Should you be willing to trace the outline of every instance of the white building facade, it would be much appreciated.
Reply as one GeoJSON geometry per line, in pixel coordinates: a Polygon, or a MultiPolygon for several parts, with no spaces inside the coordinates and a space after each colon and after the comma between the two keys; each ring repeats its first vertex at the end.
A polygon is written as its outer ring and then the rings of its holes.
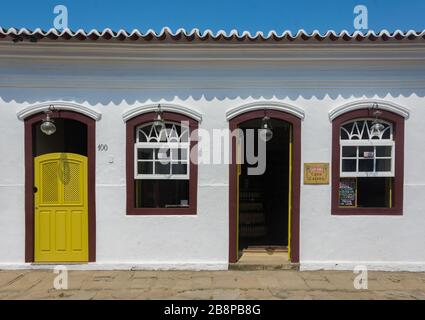
{"type": "Polygon", "coordinates": [[[153,121],[159,104],[167,122],[190,121],[190,130],[198,128],[212,133],[214,129],[224,130],[250,120],[261,118],[263,113],[287,123],[291,133],[288,141],[289,172],[285,191],[289,196],[285,203],[289,232],[285,231],[293,263],[299,263],[301,269],[351,269],[358,265],[365,265],[372,269],[418,271],[425,271],[425,97],[425,39],[423,33],[317,34],[278,35],[218,34],[179,31],[175,34],[166,29],[159,34],[78,32],[34,31],[9,29],[0,33],[0,241],[0,268],[36,268],[49,263],[65,264],[71,260],[37,258],[37,250],[43,251],[43,241],[53,246],[70,241],[84,247],[79,269],[113,269],[141,268],[152,269],[224,269],[238,260],[240,193],[242,182],[237,179],[237,168],[224,161],[216,164],[201,163],[184,167],[184,156],[178,157],[175,169],[182,175],[173,186],[176,194],[184,194],[175,204],[144,204],[143,192],[155,186],[137,184],[137,173],[143,181],[151,181],[149,169],[139,169],[135,163],[144,159],[132,138],[134,130],[153,121]],[[88,217],[63,214],[63,229],[72,234],[59,240],[60,218],[37,218],[40,171],[36,173],[45,146],[35,144],[42,135],[37,131],[51,105],[58,130],[61,125],[61,118],[74,120],[85,119],[85,137],[64,132],[68,144],[83,140],[86,160],[81,207],[88,217]],[[329,183],[309,184],[304,177],[304,165],[313,163],[329,164],[329,183]],[[343,149],[348,138],[342,136],[341,126],[356,123],[359,128],[366,123],[366,132],[346,145],[352,149],[343,149]],[[375,120],[389,128],[390,135],[373,136],[371,127],[375,120]],[[69,225],[79,221],[83,235],[76,240],[69,225]],[[342,187],[355,180],[347,199],[341,199],[342,187]],[[380,193],[368,197],[370,182],[372,178],[380,193]],[[57,240],[45,239],[43,234],[55,228],[57,240]]]}

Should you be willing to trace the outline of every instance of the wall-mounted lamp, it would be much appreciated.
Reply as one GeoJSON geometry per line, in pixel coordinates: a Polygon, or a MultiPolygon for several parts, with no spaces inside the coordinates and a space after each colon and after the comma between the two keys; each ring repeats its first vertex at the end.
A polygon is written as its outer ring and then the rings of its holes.
{"type": "Polygon", "coordinates": [[[270,117],[267,116],[266,111],[265,109],[264,112],[264,117],[262,118],[260,132],[259,130],[259,135],[262,140],[266,142],[269,142],[273,137],[273,130],[270,117]]]}
{"type": "Polygon", "coordinates": [[[375,118],[372,123],[370,135],[371,135],[371,137],[378,137],[382,134],[381,133],[385,128],[385,127],[380,119],[381,114],[382,116],[382,111],[379,110],[379,108],[378,104],[374,104],[372,107],[373,113],[373,115],[375,118]]]}
{"type": "Polygon", "coordinates": [[[165,122],[163,118],[162,113],[161,105],[159,103],[158,108],[158,110],[157,110],[153,124],[154,127],[159,134],[164,128],[165,130],[165,122]]]}
{"type": "Polygon", "coordinates": [[[43,121],[40,127],[41,131],[48,136],[53,135],[56,131],[56,126],[53,119],[51,119],[51,116],[52,114],[55,110],[52,104],[46,112],[45,110],[46,117],[43,121]]]}

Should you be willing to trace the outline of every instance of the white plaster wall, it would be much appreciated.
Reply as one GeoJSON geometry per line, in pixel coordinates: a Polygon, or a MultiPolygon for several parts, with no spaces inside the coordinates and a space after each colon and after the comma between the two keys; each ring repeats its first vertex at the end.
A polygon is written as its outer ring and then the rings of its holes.
{"type": "Polygon", "coordinates": [[[24,190],[23,123],[16,118],[16,111],[36,103],[48,101],[68,101],[95,108],[103,114],[96,128],[96,143],[109,144],[108,153],[97,152],[96,169],[97,245],[97,263],[167,266],[189,265],[204,266],[225,266],[228,260],[228,165],[200,165],[198,177],[198,214],[194,216],[125,216],[125,126],[121,116],[125,110],[146,103],[165,101],[196,109],[204,116],[200,127],[209,130],[228,127],[224,112],[241,104],[265,100],[282,101],[304,109],[306,116],[302,124],[302,162],[331,162],[331,124],[327,116],[330,110],[345,103],[364,98],[377,98],[394,102],[411,109],[411,117],[406,123],[404,215],[400,217],[352,216],[332,216],[330,210],[331,186],[301,186],[301,212],[300,251],[302,265],[306,268],[332,268],[338,265],[350,266],[360,263],[382,266],[397,265],[399,269],[409,269],[409,264],[425,268],[425,205],[423,199],[425,192],[425,125],[425,88],[417,84],[410,87],[407,83],[425,83],[425,63],[386,63],[306,62],[300,63],[278,62],[239,63],[235,62],[176,62],[172,63],[69,61],[19,61],[2,59],[0,63],[0,182],[0,264],[18,264],[24,262],[24,190]]]}

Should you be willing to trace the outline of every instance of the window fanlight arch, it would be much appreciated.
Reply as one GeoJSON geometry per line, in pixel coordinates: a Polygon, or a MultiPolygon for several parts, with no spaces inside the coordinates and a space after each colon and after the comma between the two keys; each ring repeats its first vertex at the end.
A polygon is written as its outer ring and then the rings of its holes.
{"type": "Polygon", "coordinates": [[[393,125],[391,122],[380,120],[379,123],[383,128],[378,131],[373,129],[374,123],[374,119],[370,118],[365,118],[361,119],[352,120],[342,124],[340,130],[340,140],[343,141],[375,140],[394,141],[394,132],[393,125]]]}
{"type": "Polygon", "coordinates": [[[180,123],[170,121],[166,121],[165,126],[162,130],[158,130],[158,128],[152,124],[154,122],[146,123],[141,125],[136,128],[136,143],[190,143],[189,134],[189,123],[182,122],[180,123]]]}

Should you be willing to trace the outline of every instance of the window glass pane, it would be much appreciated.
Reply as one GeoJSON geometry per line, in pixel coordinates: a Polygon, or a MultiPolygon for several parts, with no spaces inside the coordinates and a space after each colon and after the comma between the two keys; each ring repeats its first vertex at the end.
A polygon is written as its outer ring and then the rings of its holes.
{"type": "Polygon", "coordinates": [[[343,140],[348,140],[349,138],[347,131],[346,131],[342,129],[341,128],[340,135],[340,139],[343,140]]]}
{"type": "Polygon", "coordinates": [[[376,171],[381,172],[390,172],[391,170],[391,160],[389,159],[377,159],[376,162],[376,171]]]}
{"type": "Polygon", "coordinates": [[[141,162],[139,161],[137,166],[138,168],[137,173],[140,174],[153,174],[153,162],[141,162]]]}
{"type": "Polygon", "coordinates": [[[389,208],[391,203],[390,197],[391,193],[392,178],[374,177],[368,177],[364,178],[357,178],[357,201],[358,207],[383,208],[389,208]]]}
{"type": "Polygon", "coordinates": [[[340,180],[339,191],[339,203],[342,208],[346,207],[375,208],[390,208],[392,205],[391,195],[392,196],[391,190],[393,182],[393,178],[375,177],[362,177],[360,178],[343,178],[340,180]]]}
{"type": "Polygon", "coordinates": [[[150,208],[187,207],[189,204],[189,180],[135,180],[135,204],[136,208],[150,208]]]}
{"type": "Polygon", "coordinates": [[[153,149],[148,149],[142,148],[144,149],[138,149],[138,159],[141,160],[153,160],[153,149]]]}
{"type": "Polygon", "coordinates": [[[137,135],[138,141],[139,142],[148,142],[149,131],[147,127],[143,128],[141,128],[136,131],[138,136],[137,135]]]}
{"type": "Polygon", "coordinates": [[[362,158],[362,157],[367,158],[372,158],[373,160],[375,153],[374,148],[372,145],[371,147],[367,146],[368,147],[359,147],[359,157],[362,158]]]}
{"type": "Polygon", "coordinates": [[[387,140],[391,139],[391,127],[387,127],[384,131],[382,137],[382,139],[386,139],[387,140]]]}
{"type": "Polygon", "coordinates": [[[356,160],[344,160],[346,159],[342,160],[342,171],[345,172],[355,172],[356,170],[356,160]]]}
{"type": "Polygon", "coordinates": [[[361,160],[363,159],[359,160],[359,172],[373,172],[374,170],[374,161],[373,159],[361,160]]]}
{"type": "Polygon", "coordinates": [[[376,149],[376,156],[379,157],[391,157],[392,155],[392,147],[390,146],[377,146],[376,149]]]}
{"type": "Polygon", "coordinates": [[[189,142],[189,131],[187,127],[183,127],[185,128],[182,128],[182,130],[180,138],[180,142],[189,142]]]}
{"type": "Polygon", "coordinates": [[[156,162],[155,163],[155,174],[170,174],[170,163],[164,164],[158,161],[156,162]]]}
{"type": "MultiPolygon", "coordinates": [[[[368,130],[367,130],[365,126],[363,132],[361,139],[364,140],[368,140],[369,138],[368,130]]],[[[371,121],[367,121],[365,122],[361,122],[362,127],[359,129],[362,130],[364,124],[366,123],[366,124],[369,129],[372,125],[372,122],[371,121]]]]}
{"type": "Polygon", "coordinates": [[[172,164],[172,174],[187,174],[187,163],[178,162],[180,163],[176,163],[172,164]]]}
{"type": "Polygon", "coordinates": [[[173,149],[171,150],[172,160],[187,160],[187,149],[183,148],[185,149],[173,149]]]}
{"type": "Polygon", "coordinates": [[[180,149],[179,159],[184,160],[188,160],[188,149],[180,149]]]}
{"type": "Polygon", "coordinates": [[[357,147],[353,146],[348,146],[350,147],[343,147],[342,150],[342,156],[345,157],[356,157],[357,155],[357,147]]]}
{"type": "Polygon", "coordinates": [[[168,162],[170,159],[170,149],[166,148],[161,148],[159,149],[155,149],[155,155],[156,159],[161,160],[163,160],[160,162],[168,162]]]}
{"type": "Polygon", "coordinates": [[[353,127],[353,123],[348,123],[341,127],[341,130],[340,129],[341,135],[341,139],[345,140],[348,139],[349,139],[348,133],[350,133],[351,132],[353,127]],[[342,129],[343,127],[345,130],[342,129]]]}

